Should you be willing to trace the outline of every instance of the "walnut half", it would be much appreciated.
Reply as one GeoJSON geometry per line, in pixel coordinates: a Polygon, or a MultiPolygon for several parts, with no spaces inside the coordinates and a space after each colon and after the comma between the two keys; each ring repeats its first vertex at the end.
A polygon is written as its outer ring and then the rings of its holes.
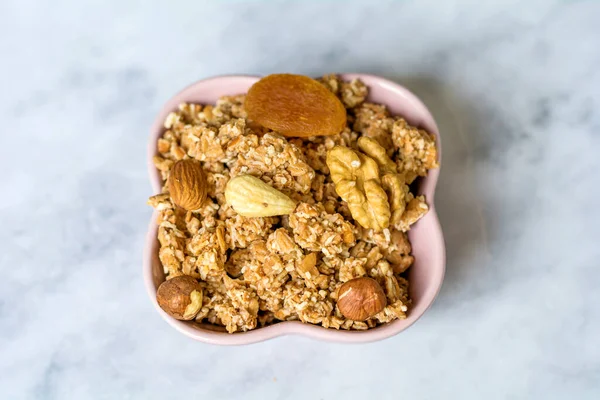
{"type": "Polygon", "coordinates": [[[363,154],[356,152],[349,148],[341,146],[336,146],[327,153],[326,162],[330,170],[331,176],[336,188],[337,194],[346,201],[353,218],[363,227],[381,231],[389,226],[390,220],[390,210],[387,195],[381,185],[378,165],[373,159],[363,154]]]}
{"type": "Polygon", "coordinates": [[[348,203],[348,207],[353,218],[363,227],[378,232],[391,226],[404,232],[428,211],[428,207],[423,196],[415,197],[410,193],[405,174],[398,171],[396,164],[389,158],[384,147],[372,138],[362,136],[357,142],[360,152],[341,146],[336,146],[327,153],[327,163],[338,195],[348,203]]]}
{"type": "Polygon", "coordinates": [[[401,220],[407,203],[411,198],[409,191],[409,186],[406,184],[404,175],[398,173],[396,164],[389,158],[384,147],[375,140],[369,137],[360,137],[357,144],[360,150],[375,160],[383,174],[382,179],[382,186],[388,196],[391,212],[391,225],[396,226],[401,220]]]}

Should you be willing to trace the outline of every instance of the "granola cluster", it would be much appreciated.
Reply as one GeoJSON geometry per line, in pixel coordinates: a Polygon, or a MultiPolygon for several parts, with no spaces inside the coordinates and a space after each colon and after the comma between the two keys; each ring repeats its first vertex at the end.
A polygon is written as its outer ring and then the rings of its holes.
{"type": "Polygon", "coordinates": [[[245,331],[281,321],[296,320],[337,329],[365,330],[393,320],[405,318],[410,303],[405,272],[414,262],[406,230],[429,210],[423,197],[410,194],[400,222],[381,232],[363,228],[353,219],[347,204],[338,195],[327,164],[327,152],[338,144],[358,151],[358,139],[363,136],[373,138],[383,146],[408,184],[438,165],[434,138],[424,131],[408,125],[403,118],[390,116],[385,106],[366,102],[368,88],[359,80],[344,82],[334,75],[322,77],[319,81],[340,99],[347,110],[348,125],[339,135],[302,138],[286,138],[247,119],[244,107],[244,95],[222,97],[215,105],[183,104],[166,118],[164,134],[158,141],[154,163],[164,179],[163,193],[151,197],[149,202],[158,212],[159,257],[168,280],[178,276],[187,275],[199,280],[203,297],[202,306],[194,320],[224,326],[228,332],[245,331]],[[242,174],[255,176],[298,202],[292,214],[276,217],[243,217],[227,204],[224,193],[229,180],[242,174]],[[384,290],[388,302],[383,310],[365,321],[346,320],[337,306],[339,288],[347,281],[360,277],[374,278],[384,290]],[[200,161],[207,180],[207,198],[199,210],[184,211],[173,203],[168,192],[167,180],[176,161],[190,158],[200,161]]]}

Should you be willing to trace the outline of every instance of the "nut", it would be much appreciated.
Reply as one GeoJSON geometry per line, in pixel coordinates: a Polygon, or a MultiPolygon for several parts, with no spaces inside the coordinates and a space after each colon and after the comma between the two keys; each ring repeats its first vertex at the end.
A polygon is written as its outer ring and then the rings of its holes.
{"type": "Polygon", "coordinates": [[[387,304],[387,298],[382,288],[374,279],[367,277],[360,277],[349,281],[345,283],[340,287],[337,304],[340,311],[346,318],[357,321],[363,321],[373,316],[383,310],[387,304]]]}
{"type": "Polygon", "coordinates": [[[395,226],[395,228],[403,232],[407,232],[410,228],[410,226],[417,222],[420,219],[428,212],[429,208],[425,200],[424,196],[418,196],[412,199],[412,193],[409,197],[411,198],[408,202],[399,222],[395,226]]]}
{"type": "Polygon", "coordinates": [[[395,163],[388,157],[386,150],[378,141],[370,137],[363,136],[359,138],[357,143],[360,150],[367,155],[377,162],[382,172],[382,174],[395,173],[397,172],[397,168],[395,163]]]}
{"type": "Polygon", "coordinates": [[[409,194],[409,187],[406,183],[405,175],[397,173],[397,166],[388,156],[384,147],[377,141],[369,137],[362,137],[358,139],[358,147],[366,154],[375,160],[383,174],[382,181],[382,186],[388,196],[391,212],[391,217],[390,224],[395,225],[399,223],[404,212],[408,201],[410,201],[409,194]]]}
{"type": "Polygon", "coordinates": [[[409,186],[405,184],[403,175],[392,173],[382,176],[382,186],[387,194],[390,206],[391,214],[391,225],[395,225],[399,223],[405,210],[409,194],[409,186]]]}
{"type": "Polygon", "coordinates": [[[202,169],[200,162],[192,159],[188,159],[178,161],[173,165],[168,182],[168,188],[172,201],[178,206],[186,210],[193,211],[199,209],[202,205],[207,196],[207,187],[206,178],[202,169]]]}
{"type": "Polygon", "coordinates": [[[203,290],[195,279],[186,275],[180,275],[162,283],[157,290],[157,300],[160,307],[171,316],[179,320],[192,320],[198,313],[202,307],[203,297],[203,290]]]}
{"type": "Polygon", "coordinates": [[[337,194],[348,203],[348,207],[353,218],[363,227],[381,231],[389,226],[390,216],[390,209],[387,196],[380,183],[379,174],[379,169],[376,162],[371,158],[348,148],[340,146],[336,146],[327,153],[327,164],[330,170],[332,179],[335,184],[337,194]]]}
{"type": "Polygon", "coordinates": [[[295,209],[296,203],[286,195],[272,187],[258,178],[250,175],[240,175],[228,181],[225,191],[225,197],[227,202],[238,214],[248,217],[262,217],[284,215],[289,214],[295,209]]]}

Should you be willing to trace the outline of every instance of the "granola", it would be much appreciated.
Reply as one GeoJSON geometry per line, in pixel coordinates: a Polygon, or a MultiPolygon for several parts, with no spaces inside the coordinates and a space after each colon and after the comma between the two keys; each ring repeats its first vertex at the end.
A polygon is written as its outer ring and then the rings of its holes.
{"type": "Polygon", "coordinates": [[[414,223],[428,211],[426,198],[409,193],[407,185],[437,166],[437,152],[433,136],[423,130],[410,126],[403,118],[391,116],[384,105],[365,102],[369,89],[359,80],[344,82],[334,75],[328,75],[318,80],[340,99],[347,111],[348,125],[340,134],[302,138],[288,138],[260,126],[246,117],[243,95],[221,97],[215,105],[183,104],[166,118],[164,133],[157,143],[157,154],[153,160],[163,179],[163,190],[147,202],[158,211],[159,257],[168,280],[178,276],[190,276],[199,281],[202,304],[194,320],[225,327],[228,332],[246,331],[281,321],[297,320],[333,329],[365,330],[406,316],[410,303],[406,273],[414,260],[406,233],[414,223]],[[357,151],[360,137],[372,138],[385,149],[378,157],[385,160],[388,169],[402,178],[403,207],[391,207],[397,213],[389,227],[379,232],[364,228],[353,219],[347,203],[339,197],[327,163],[327,152],[339,145],[357,151]],[[227,204],[224,193],[229,180],[240,175],[253,175],[298,203],[292,214],[272,217],[243,217],[227,204]],[[185,211],[174,204],[168,191],[168,180],[174,163],[185,158],[200,161],[206,178],[207,198],[198,210],[185,211]],[[338,306],[338,292],[344,283],[363,277],[373,278],[381,287],[387,302],[384,308],[363,322],[345,318],[338,306]]]}

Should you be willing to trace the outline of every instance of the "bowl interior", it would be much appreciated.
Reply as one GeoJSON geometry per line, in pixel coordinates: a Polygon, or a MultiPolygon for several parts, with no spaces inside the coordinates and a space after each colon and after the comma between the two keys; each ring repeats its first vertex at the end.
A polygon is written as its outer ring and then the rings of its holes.
{"type": "MultiPolygon", "coordinates": [[[[426,196],[430,211],[411,228],[408,235],[412,245],[415,264],[409,269],[410,293],[413,303],[406,320],[400,320],[366,331],[338,331],[298,322],[283,322],[264,328],[259,328],[252,331],[228,334],[221,327],[193,322],[178,321],[166,314],[156,303],[156,289],[166,279],[158,257],[159,245],[157,239],[156,213],[153,214],[147,236],[144,258],[144,275],[147,291],[155,307],[165,320],[178,330],[195,339],[211,343],[226,344],[244,344],[263,340],[284,334],[297,333],[328,340],[343,342],[364,342],[377,340],[394,335],[412,325],[432,304],[441,286],[445,268],[445,253],[443,237],[433,203],[435,188],[439,175],[439,169],[429,171],[428,176],[417,182],[417,192],[426,196]]],[[[176,109],[181,102],[188,102],[206,104],[214,104],[219,97],[226,95],[233,95],[246,92],[258,78],[249,76],[222,76],[195,83],[183,90],[167,102],[157,117],[152,127],[148,148],[148,170],[154,192],[159,193],[161,189],[161,177],[152,163],[152,158],[155,154],[157,141],[164,131],[163,122],[168,114],[176,109]]],[[[361,74],[344,74],[340,76],[345,80],[360,78],[370,89],[368,101],[385,104],[393,115],[402,116],[412,125],[422,128],[437,136],[438,151],[441,156],[441,144],[437,125],[428,110],[411,92],[396,84],[382,78],[361,74]]]]}

